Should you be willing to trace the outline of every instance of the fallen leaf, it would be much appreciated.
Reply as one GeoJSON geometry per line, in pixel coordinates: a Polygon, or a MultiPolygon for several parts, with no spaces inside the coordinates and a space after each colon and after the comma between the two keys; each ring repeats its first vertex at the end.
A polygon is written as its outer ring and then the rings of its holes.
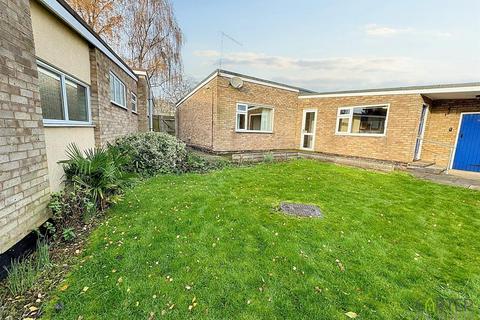
{"type": "Polygon", "coordinates": [[[30,312],[33,312],[38,310],[38,308],[34,306],[31,306],[29,309],[30,312]]]}
{"type": "Polygon", "coordinates": [[[69,285],[68,284],[64,284],[60,289],[60,291],[66,291],[64,290],[68,289],[69,285]]]}
{"type": "Polygon", "coordinates": [[[86,286],[85,286],[82,291],[85,292],[90,288],[86,286]]]}
{"type": "Polygon", "coordinates": [[[357,317],[357,314],[355,312],[349,311],[350,312],[346,312],[345,315],[350,318],[352,319],[357,317]]]}
{"type": "Polygon", "coordinates": [[[345,270],[344,266],[343,265],[340,261],[341,260],[337,259],[335,260],[341,272],[344,272],[345,270]]]}

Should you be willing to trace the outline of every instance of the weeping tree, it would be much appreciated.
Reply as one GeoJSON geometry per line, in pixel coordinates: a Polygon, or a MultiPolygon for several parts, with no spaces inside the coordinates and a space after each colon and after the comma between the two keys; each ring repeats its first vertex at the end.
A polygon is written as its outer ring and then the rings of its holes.
{"type": "Polygon", "coordinates": [[[67,0],[70,4],[89,25],[101,36],[134,68],[142,69],[148,72],[152,86],[161,87],[165,83],[182,77],[183,69],[181,51],[184,40],[182,31],[176,20],[172,5],[169,0],[67,0]]]}

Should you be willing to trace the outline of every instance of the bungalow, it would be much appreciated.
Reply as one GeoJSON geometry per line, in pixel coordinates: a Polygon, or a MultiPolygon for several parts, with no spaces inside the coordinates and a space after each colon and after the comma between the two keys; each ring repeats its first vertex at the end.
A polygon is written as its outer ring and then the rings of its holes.
{"type": "Polygon", "coordinates": [[[232,153],[256,151],[297,150],[332,155],[386,161],[398,164],[406,164],[416,161],[444,168],[480,172],[480,83],[422,86],[331,92],[314,92],[296,87],[223,70],[216,70],[176,104],[177,136],[189,145],[217,153],[232,153]]]}
{"type": "Polygon", "coordinates": [[[48,219],[46,208],[50,191],[61,190],[63,171],[57,161],[65,158],[65,147],[71,143],[76,143],[81,149],[104,145],[119,136],[134,132],[151,130],[152,96],[146,72],[133,70],[62,0],[0,0],[0,255],[48,219]]]}

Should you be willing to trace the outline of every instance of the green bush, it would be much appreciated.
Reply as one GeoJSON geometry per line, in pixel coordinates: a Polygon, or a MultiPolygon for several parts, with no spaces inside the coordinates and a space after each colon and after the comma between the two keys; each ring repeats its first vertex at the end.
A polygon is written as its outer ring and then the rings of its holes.
{"type": "Polygon", "coordinates": [[[120,193],[127,187],[133,183],[135,176],[123,170],[129,162],[129,158],[118,148],[111,146],[104,148],[87,149],[83,153],[74,143],[67,148],[67,153],[68,159],[58,162],[63,164],[66,180],[66,189],[84,195],[92,201],[99,210],[103,211],[111,201],[112,197],[120,193]]]}
{"type": "Polygon", "coordinates": [[[115,141],[114,146],[130,158],[130,163],[124,168],[129,171],[138,173],[145,177],[153,176],[157,174],[166,173],[177,173],[181,172],[182,165],[186,159],[187,153],[185,144],[174,137],[165,133],[151,132],[133,134],[120,138],[115,141]]]}
{"type": "Polygon", "coordinates": [[[183,165],[183,172],[193,172],[204,173],[209,171],[222,169],[230,165],[229,161],[223,158],[217,157],[203,157],[195,153],[190,151],[187,156],[186,160],[183,165]]]}

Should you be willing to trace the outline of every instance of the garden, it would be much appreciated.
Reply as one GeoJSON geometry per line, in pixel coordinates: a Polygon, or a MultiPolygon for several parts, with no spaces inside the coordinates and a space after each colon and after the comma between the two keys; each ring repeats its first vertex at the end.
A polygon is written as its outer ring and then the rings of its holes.
{"type": "Polygon", "coordinates": [[[213,160],[191,152],[173,138],[150,133],[122,138],[106,149],[88,151],[85,155],[72,145],[64,165],[67,182],[65,191],[54,196],[50,205],[54,218],[40,231],[39,250],[30,257],[17,262],[2,285],[0,296],[12,306],[15,299],[21,300],[14,311],[24,317],[52,319],[304,319],[473,319],[480,316],[480,239],[477,234],[480,227],[480,194],[476,191],[426,182],[401,172],[382,173],[310,160],[272,162],[268,159],[261,164],[236,166],[220,159],[213,160]],[[314,218],[288,215],[279,210],[281,202],[314,205],[321,210],[323,216],[314,218]]]}

